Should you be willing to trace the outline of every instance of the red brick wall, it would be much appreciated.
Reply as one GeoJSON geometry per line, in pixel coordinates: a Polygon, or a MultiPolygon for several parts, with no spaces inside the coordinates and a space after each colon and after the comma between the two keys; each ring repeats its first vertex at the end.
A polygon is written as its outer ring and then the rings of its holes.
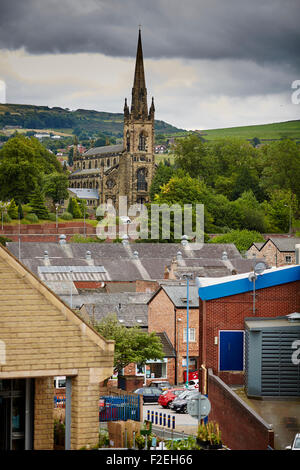
{"type": "Polygon", "coordinates": [[[211,410],[209,417],[209,421],[215,421],[220,424],[222,442],[233,450],[266,450],[269,444],[274,449],[274,433],[266,423],[231,390],[220,379],[209,372],[208,375],[208,397],[211,403],[211,410]]]}
{"type": "MultiPolygon", "coordinates": [[[[244,330],[244,319],[247,317],[253,317],[253,300],[252,293],[249,292],[202,302],[200,299],[200,345],[204,341],[204,351],[201,351],[201,363],[205,362],[207,368],[212,368],[213,372],[218,374],[219,364],[219,344],[215,344],[215,336],[219,342],[219,330],[244,330]],[[203,337],[203,328],[207,332],[203,337]]],[[[263,289],[256,291],[256,316],[263,317],[274,317],[286,315],[299,310],[300,281],[290,283],[263,289]]],[[[218,375],[228,383],[234,384],[243,383],[243,373],[228,372],[220,372],[218,375]]]]}
{"type": "MultiPolygon", "coordinates": [[[[52,223],[38,224],[22,224],[10,225],[5,225],[2,231],[0,226],[0,236],[4,236],[14,241],[18,241],[19,237],[19,231],[20,229],[21,242],[58,242],[58,238],[60,234],[65,234],[67,242],[75,234],[84,234],[84,222],[77,222],[59,223],[56,230],[56,222],[52,223]]],[[[95,227],[87,223],[85,225],[85,231],[87,235],[96,235],[96,227],[95,227]]]]}
{"type": "MultiPolygon", "coordinates": [[[[175,309],[174,305],[164,291],[161,289],[149,304],[148,313],[148,328],[149,332],[166,332],[171,343],[178,353],[177,382],[182,384],[183,380],[183,373],[186,369],[182,367],[182,358],[187,356],[187,344],[185,339],[183,336],[183,331],[187,324],[187,314],[186,309],[175,309]],[[176,332],[175,329],[175,323],[177,323],[176,332]],[[180,318],[181,322],[175,320],[180,318]]],[[[189,342],[189,358],[195,357],[199,358],[199,344],[198,340],[199,336],[199,308],[189,308],[189,328],[195,328],[195,342],[189,342]]],[[[168,359],[168,379],[172,385],[176,382],[175,366],[176,361],[172,359],[168,359]]]]}

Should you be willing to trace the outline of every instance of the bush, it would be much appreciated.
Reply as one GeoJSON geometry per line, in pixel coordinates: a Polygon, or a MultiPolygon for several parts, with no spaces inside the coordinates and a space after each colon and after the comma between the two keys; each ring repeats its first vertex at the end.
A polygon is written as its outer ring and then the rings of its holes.
{"type": "Polygon", "coordinates": [[[49,213],[48,219],[51,221],[54,221],[55,223],[56,219],[56,214],[52,213],[49,213]]]}
{"type": "Polygon", "coordinates": [[[11,242],[12,240],[6,237],[0,236],[0,244],[4,246],[6,246],[7,241],[8,242],[11,242]]]}
{"type": "Polygon", "coordinates": [[[63,213],[60,217],[61,219],[66,220],[71,220],[73,219],[73,215],[70,213],[66,211],[66,212],[63,213]]]}
{"type": "Polygon", "coordinates": [[[36,214],[32,213],[28,213],[25,218],[25,220],[33,223],[38,223],[39,221],[39,220],[36,214]]]}

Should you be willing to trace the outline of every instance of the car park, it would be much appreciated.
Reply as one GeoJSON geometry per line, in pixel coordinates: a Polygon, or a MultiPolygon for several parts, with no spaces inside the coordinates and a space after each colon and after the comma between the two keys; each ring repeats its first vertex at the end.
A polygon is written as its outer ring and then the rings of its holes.
{"type": "Polygon", "coordinates": [[[180,388],[172,388],[164,391],[160,396],[158,400],[158,404],[159,404],[164,408],[169,408],[174,399],[181,394],[184,390],[184,388],[182,387],[180,388]]]}
{"type": "Polygon", "coordinates": [[[134,393],[138,394],[143,396],[143,403],[158,403],[159,396],[161,395],[163,391],[160,388],[156,387],[143,387],[134,391],[134,393]]]}
{"type": "Polygon", "coordinates": [[[187,404],[189,399],[193,398],[199,394],[198,390],[184,390],[179,396],[174,399],[170,406],[171,409],[178,413],[186,413],[187,411],[187,404]]]}
{"type": "Polygon", "coordinates": [[[291,446],[287,446],[286,449],[289,450],[300,450],[300,433],[297,433],[294,438],[293,442],[291,446]]]}

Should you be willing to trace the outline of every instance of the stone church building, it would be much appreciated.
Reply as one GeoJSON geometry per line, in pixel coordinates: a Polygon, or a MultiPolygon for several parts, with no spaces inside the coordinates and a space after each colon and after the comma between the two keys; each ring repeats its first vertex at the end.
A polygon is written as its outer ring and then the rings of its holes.
{"type": "Polygon", "coordinates": [[[139,30],[134,79],[132,91],[131,108],[127,104],[127,99],[125,99],[124,112],[124,123],[123,144],[91,148],[81,155],[74,155],[74,171],[69,177],[69,188],[87,188],[97,190],[99,195],[99,204],[105,203],[111,200],[115,207],[118,207],[118,196],[127,196],[127,205],[149,203],[149,191],[155,169],[154,154],[154,116],[155,110],[153,97],[149,111],[147,103],[147,91],[145,81],[141,35],[141,31],[139,30]]]}

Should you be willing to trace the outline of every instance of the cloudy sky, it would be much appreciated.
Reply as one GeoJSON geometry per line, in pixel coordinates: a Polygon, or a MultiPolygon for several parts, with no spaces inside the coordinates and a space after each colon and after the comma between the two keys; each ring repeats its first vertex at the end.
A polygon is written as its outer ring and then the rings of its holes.
{"type": "Polygon", "coordinates": [[[139,24],[141,24],[145,69],[149,101],[155,96],[156,117],[184,129],[204,129],[284,121],[300,118],[300,105],[292,103],[292,83],[300,78],[300,0],[65,0],[0,0],[0,102],[56,106],[73,109],[93,109],[99,111],[122,112],[125,96],[130,101],[139,24]]]}

